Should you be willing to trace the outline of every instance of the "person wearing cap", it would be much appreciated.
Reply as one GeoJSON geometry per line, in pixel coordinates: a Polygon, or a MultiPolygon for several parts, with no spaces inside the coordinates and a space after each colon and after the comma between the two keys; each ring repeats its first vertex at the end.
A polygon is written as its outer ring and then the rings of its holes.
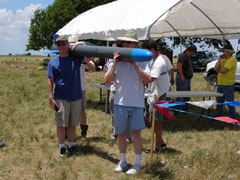
{"type": "Polygon", "coordinates": [[[59,145],[59,157],[63,157],[67,153],[67,149],[64,144],[65,138],[65,133],[67,133],[68,145],[68,154],[71,155],[76,153],[75,140],[76,126],[79,125],[81,100],[82,96],[82,93],[80,81],[80,67],[84,57],[76,57],[71,55],[69,51],[69,45],[67,36],[61,36],[56,39],[56,44],[59,54],[51,59],[48,66],[48,96],[50,105],[53,110],[55,110],[55,115],[57,130],[57,134],[59,145]],[[53,84],[55,84],[55,88],[53,90],[53,84]],[[67,132],[65,132],[65,127],[67,127],[67,132]]]}
{"type": "MultiPolygon", "coordinates": [[[[121,172],[126,171],[126,174],[135,174],[141,171],[142,165],[141,161],[142,157],[142,146],[141,131],[145,128],[143,111],[144,105],[144,89],[143,82],[148,83],[151,77],[146,73],[147,69],[147,63],[144,62],[124,61],[117,60],[121,53],[117,50],[114,54],[114,58],[113,65],[108,70],[104,77],[106,84],[110,84],[114,79],[115,90],[114,107],[114,121],[115,133],[118,134],[118,144],[121,156],[121,160],[117,165],[114,170],[116,172],[121,172]],[[128,169],[126,158],[126,149],[127,145],[126,138],[126,133],[128,126],[129,123],[132,131],[133,138],[136,157],[136,163],[132,167],[128,169]]],[[[132,31],[128,31],[124,37],[119,37],[118,40],[122,41],[123,47],[128,48],[136,48],[139,41],[137,39],[137,34],[132,31]]]]}
{"type": "MultiPolygon", "coordinates": [[[[166,61],[162,55],[158,54],[157,47],[157,43],[153,40],[144,41],[143,48],[146,49],[150,50],[153,54],[153,58],[152,60],[148,62],[150,73],[151,80],[148,84],[148,88],[149,94],[147,100],[146,110],[150,112],[146,112],[146,113],[151,121],[152,119],[154,96],[156,95],[158,101],[166,101],[166,94],[168,90],[169,92],[170,86],[170,81],[168,73],[169,70],[167,66],[166,61]]],[[[154,131],[156,135],[156,139],[155,146],[153,152],[157,153],[158,151],[159,153],[162,148],[166,147],[166,145],[162,137],[162,128],[163,114],[158,111],[156,111],[156,121],[154,131]]],[[[150,152],[150,149],[148,149],[147,152],[150,152]]]]}
{"type": "MultiPolygon", "coordinates": [[[[176,90],[179,91],[191,91],[191,80],[193,76],[193,70],[191,57],[197,52],[197,48],[195,45],[191,45],[187,47],[187,49],[181,54],[179,54],[178,59],[177,66],[176,85],[176,90]]],[[[178,98],[175,100],[180,101],[188,101],[191,99],[188,97],[184,97],[186,98],[178,98]]],[[[182,108],[187,111],[188,109],[188,105],[186,105],[182,108]]]]}
{"type": "MultiPolygon", "coordinates": [[[[80,76],[81,82],[82,94],[83,96],[81,100],[81,116],[80,120],[81,136],[84,138],[86,138],[88,129],[87,120],[86,110],[87,106],[86,97],[85,78],[85,69],[87,68],[92,71],[95,71],[95,65],[92,61],[93,58],[85,58],[85,59],[82,63],[80,69],[80,76]]],[[[80,45],[84,43],[82,42],[78,42],[78,38],[75,36],[69,36],[68,39],[69,44],[71,45],[75,44],[75,45],[79,44],[80,45]]]]}
{"type": "MultiPolygon", "coordinates": [[[[235,78],[235,74],[237,65],[237,61],[235,57],[232,56],[233,52],[233,48],[230,44],[229,45],[225,45],[223,48],[223,54],[219,56],[217,63],[215,65],[214,69],[218,74],[218,84],[217,91],[218,93],[222,93],[224,95],[221,97],[216,97],[217,103],[224,103],[225,99],[227,101],[234,101],[234,94],[235,78]]],[[[231,118],[236,119],[236,114],[235,107],[233,106],[228,106],[229,110],[229,115],[231,118]]],[[[222,115],[223,107],[223,105],[217,105],[216,117],[218,117],[222,115]]]]}

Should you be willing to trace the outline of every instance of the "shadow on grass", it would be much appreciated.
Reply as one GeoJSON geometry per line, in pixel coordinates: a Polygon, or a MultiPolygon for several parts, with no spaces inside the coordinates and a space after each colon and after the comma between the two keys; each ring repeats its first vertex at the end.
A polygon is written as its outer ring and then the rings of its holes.
{"type": "Polygon", "coordinates": [[[117,143],[117,140],[108,139],[104,137],[98,136],[89,137],[85,139],[84,139],[80,136],[75,139],[77,140],[84,140],[88,145],[90,141],[91,142],[100,142],[108,144],[110,146],[112,146],[117,143]]]}
{"type": "Polygon", "coordinates": [[[88,144],[89,145],[76,145],[76,153],[74,155],[78,156],[87,155],[94,155],[98,156],[115,164],[117,164],[119,160],[120,159],[116,159],[108,154],[109,153],[105,152],[102,150],[98,148],[88,144]]]}
{"type": "Polygon", "coordinates": [[[156,154],[182,154],[182,152],[176,149],[168,147],[164,148],[163,148],[156,154]]]}
{"type": "MultiPolygon", "coordinates": [[[[105,137],[95,136],[93,137],[86,138],[85,141],[98,142],[106,142],[106,138],[105,137]]],[[[83,138],[80,136],[75,139],[78,140],[84,139],[85,138],[83,138]]]]}
{"type": "MultiPolygon", "coordinates": [[[[184,131],[195,130],[199,131],[216,130],[227,130],[225,129],[234,130],[239,130],[240,128],[240,127],[233,124],[226,123],[211,119],[194,115],[190,114],[183,113],[179,113],[172,119],[166,119],[163,121],[163,125],[164,129],[170,131],[174,132],[179,131],[184,131]]],[[[190,106],[189,111],[190,112],[198,114],[202,114],[202,109],[194,106],[190,106]]],[[[215,111],[215,109],[210,109],[209,112],[206,110],[204,111],[204,115],[212,117],[214,117],[215,111]]],[[[227,112],[225,111],[223,115],[224,116],[228,116],[228,110],[227,112]]]]}
{"type": "MultiPolygon", "coordinates": [[[[107,138],[101,137],[90,137],[92,138],[88,138],[79,145],[76,145],[76,152],[73,154],[77,156],[88,155],[95,155],[107,160],[115,164],[117,164],[119,160],[120,159],[116,159],[109,154],[109,153],[102,150],[102,149],[92,145],[90,145],[90,142],[105,142],[110,141],[105,139],[107,138]]],[[[115,143],[117,142],[112,142],[115,143]]]]}
{"type": "Polygon", "coordinates": [[[171,179],[173,177],[173,173],[171,169],[169,167],[165,167],[165,165],[163,163],[159,162],[155,162],[153,163],[148,165],[144,167],[143,172],[142,170],[141,174],[149,174],[152,178],[153,179],[171,179]]]}
{"type": "MultiPolygon", "coordinates": [[[[161,149],[160,148],[159,152],[158,152],[154,154],[182,154],[182,152],[176,149],[168,147],[166,147],[161,149]]],[[[150,154],[149,149],[146,149],[142,151],[145,151],[143,152],[150,154]]]]}

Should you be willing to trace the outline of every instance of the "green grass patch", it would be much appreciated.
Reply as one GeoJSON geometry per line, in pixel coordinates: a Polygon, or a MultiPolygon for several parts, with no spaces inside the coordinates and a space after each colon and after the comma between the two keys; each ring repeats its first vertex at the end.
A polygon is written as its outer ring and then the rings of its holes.
{"type": "MultiPolygon", "coordinates": [[[[103,83],[103,72],[86,72],[86,89],[88,105],[87,116],[89,126],[88,139],[86,140],[79,138],[80,134],[80,127],[77,128],[77,139],[76,143],[81,153],[80,155],[61,159],[58,158],[58,144],[56,134],[56,128],[53,111],[50,109],[47,94],[47,70],[17,68],[14,66],[25,67],[40,67],[43,57],[21,57],[22,61],[13,61],[11,56],[0,56],[0,98],[0,140],[7,144],[5,147],[0,149],[0,179],[49,179],[53,180],[66,179],[77,180],[82,179],[86,180],[105,179],[117,179],[121,180],[144,179],[186,180],[205,179],[213,180],[220,179],[227,179],[236,180],[240,179],[239,168],[240,156],[235,153],[240,149],[239,127],[203,118],[199,120],[196,116],[185,114],[181,114],[170,120],[164,120],[163,125],[164,128],[163,137],[169,147],[160,154],[154,154],[154,160],[152,164],[150,162],[150,154],[143,153],[143,162],[144,168],[142,172],[135,176],[128,176],[123,173],[114,173],[113,170],[120,157],[117,142],[110,140],[111,128],[111,118],[110,114],[105,115],[104,110],[104,105],[95,106],[99,100],[99,89],[90,86],[91,83],[103,83]],[[24,60],[28,58],[28,62],[24,60]]],[[[192,90],[206,90],[211,91],[203,77],[203,72],[195,72],[192,82],[192,90]]],[[[145,129],[142,133],[144,150],[150,148],[151,134],[151,129],[145,129]]],[[[131,143],[128,147],[127,159],[129,164],[135,164],[134,146],[131,143]]],[[[197,113],[201,113],[201,109],[190,105],[190,111],[197,113]]],[[[239,91],[235,91],[236,102],[240,100],[239,91]]],[[[212,107],[210,113],[213,116],[215,112],[215,107],[212,107]]],[[[240,109],[237,107],[238,114],[240,113],[240,109]]],[[[197,98],[193,100],[202,100],[197,98]]]]}

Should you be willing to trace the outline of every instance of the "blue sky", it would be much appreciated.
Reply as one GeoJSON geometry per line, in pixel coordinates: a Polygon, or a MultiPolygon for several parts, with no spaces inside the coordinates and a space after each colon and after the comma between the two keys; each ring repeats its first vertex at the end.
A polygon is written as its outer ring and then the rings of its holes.
{"type": "MultiPolygon", "coordinates": [[[[1,46],[0,51],[0,55],[8,55],[9,53],[16,54],[21,54],[25,53],[26,45],[28,40],[30,21],[31,17],[33,17],[34,12],[37,8],[41,8],[43,9],[50,5],[55,1],[53,0],[0,0],[0,42],[1,46]]],[[[42,52],[35,52],[31,51],[32,54],[42,54],[42,52]]]]}
{"type": "MultiPolygon", "coordinates": [[[[14,55],[17,54],[21,54],[28,53],[25,51],[28,40],[30,21],[31,17],[33,17],[34,11],[38,8],[43,9],[52,4],[55,0],[0,0],[0,42],[1,46],[0,51],[0,55],[7,55],[10,53],[14,55]]],[[[43,51],[29,51],[33,54],[43,55],[43,51]]],[[[235,49],[237,45],[237,40],[230,41],[235,49]]],[[[174,49],[174,56],[180,52],[180,48],[176,48],[178,49],[174,49]]]]}

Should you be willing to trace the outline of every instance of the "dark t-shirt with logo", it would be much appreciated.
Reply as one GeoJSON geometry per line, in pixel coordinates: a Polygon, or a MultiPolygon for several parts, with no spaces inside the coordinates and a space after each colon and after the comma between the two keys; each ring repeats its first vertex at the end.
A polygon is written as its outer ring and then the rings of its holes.
{"type": "Polygon", "coordinates": [[[184,53],[180,54],[179,54],[178,58],[178,62],[182,63],[183,64],[182,66],[184,77],[190,79],[193,77],[193,70],[191,57],[188,56],[184,53]]]}
{"type": "Polygon", "coordinates": [[[56,56],[50,60],[48,67],[48,78],[53,78],[54,80],[55,86],[54,95],[54,99],[61,99],[69,101],[67,102],[72,102],[78,100],[82,98],[82,93],[80,79],[80,67],[84,57],[69,56],[65,57],[56,56]]]}

